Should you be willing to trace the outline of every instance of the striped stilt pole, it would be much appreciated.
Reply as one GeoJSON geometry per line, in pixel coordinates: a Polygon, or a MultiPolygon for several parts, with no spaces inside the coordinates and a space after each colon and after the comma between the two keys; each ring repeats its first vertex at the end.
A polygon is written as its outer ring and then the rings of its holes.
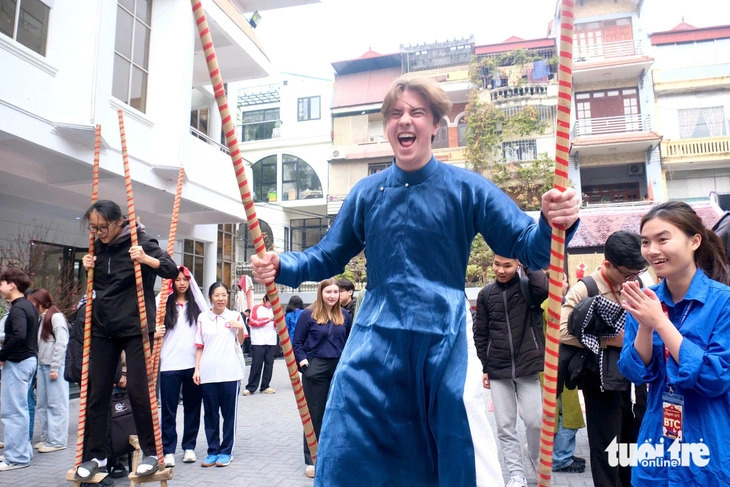
{"type": "MultiPolygon", "coordinates": [[[[174,251],[177,227],[184,176],[184,167],[179,170],[173,209],[167,249],[168,255],[172,256],[174,251]]],[[[160,327],[163,324],[166,310],[166,301],[170,287],[172,284],[170,279],[163,279],[160,293],[160,297],[156,317],[156,327],[160,327]]],[[[153,374],[151,378],[155,387],[158,378],[160,363],[160,357],[162,342],[162,337],[154,340],[153,374]]]]}
{"type": "MultiPolygon", "coordinates": [[[[94,269],[90,267],[87,271],[86,303],[83,341],[82,364],[78,424],[77,444],[75,460],[75,466],[78,467],[82,462],[86,424],[86,412],[88,393],[88,375],[90,351],[92,312],[92,303],[94,276],[94,269]]],[[[94,153],[92,181],[91,204],[95,204],[98,199],[99,173],[99,166],[101,142],[101,126],[97,124],[95,130],[94,153]]],[[[89,231],[89,254],[94,255],[95,232],[89,231]]]]}
{"type": "MultiPolygon", "coordinates": [[[[142,338],[148,382],[148,389],[153,425],[156,453],[160,469],[164,468],[163,454],[159,421],[159,414],[155,384],[152,378],[152,361],[148,328],[147,317],[142,279],[141,267],[139,263],[134,260],[134,269],[142,338]]],[[[123,114],[123,110],[118,110],[118,115],[120,131],[127,203],[132,246],[138,246],[138,240],[131,177],[130,173],[123,114]]]]}
{"type": "MultiPolygon", "coordinates": [[[[551,256],[549,275],[548,322],[546,337],[546,347],[544,368],[543,417],[540,441],[540,450],[538,472],[538,486],[549,487],[551,482],[554,430],[556,425],[558,360],[560,343],[559,336],[563,273],[565,266],[565,229],[553,226],[552,233],[551,256]]],[[[559,47],[558,94],[556,140],[556,159],[554,187],[564,192],[568,186],[568,174],[570,134],[570,117],[572,94],[572,57],[574,10],[574,0],[561,0],[561,11],[559,47]]]]}
{"type": "MultiPolygon", "coordinates": [[[[215,96],[219,109],[226,139],[247,219],[247,223],[257,255],[262,258],[266,249],[255,210],[251,192],[245,174],[243,162],[237,140],[234,120],[231,115],[228,106],[227,99],[218,65],[212,40],[201,0],[191,0],[194,17],[202,44],[215,96]]],[[[280,301],[275,282],[266,283],[266,291],[272,306],[277,330],[284,355],[290,380],[294,391],[299,412],[307,439],[312,458],[316,459],[317,447],[317,440],[311,423],[311,419],[298,372],[280,301]]]]}

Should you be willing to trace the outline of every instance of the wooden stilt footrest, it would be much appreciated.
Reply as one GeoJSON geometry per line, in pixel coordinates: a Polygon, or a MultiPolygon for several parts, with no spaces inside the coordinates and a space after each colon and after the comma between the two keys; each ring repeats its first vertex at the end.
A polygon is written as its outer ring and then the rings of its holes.
{"type": "Polygon", "coordinates": [[[81,480],[76,478],[76,467],[74,467],[67,471],[67,475],[66,480],[74,483],[74,487],[80,487],[81,483],[96,484],[100,483],[106,476],[107,478],[108,473],[97,473],[91,478],[87,480],[81,480]]]}
{"type": "Polygon", "coordinates": [[[139,484],[153,482],[160,482],[161,487],[168,487],[167,481],[173,478],[173,469],[164,467],[153,474],[141,476],[135,473],[141,457],[141,451],[137,435],[130,435],[129,440],[130,445],[134,448],[133,460],[132,465],[132,470],[129,474],[130,487],[133,487],[139,484]]]}

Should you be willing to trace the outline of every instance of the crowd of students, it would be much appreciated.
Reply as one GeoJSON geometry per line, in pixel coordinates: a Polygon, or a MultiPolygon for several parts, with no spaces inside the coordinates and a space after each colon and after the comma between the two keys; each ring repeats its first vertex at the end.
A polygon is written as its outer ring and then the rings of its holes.
{"type": "MultiPolygon", "coordinates": [[[[156,455],[134,278],[134,261],[140,263],[148,318],[145,330],[161,343],[159,385],[163,462],[164,467],[175,467],[178,438],[176,417],[180,398],[183,406],[182,462],[194,464],[202,403],[207,454],[200,464],[205,467],[229,465],[233,459],[238,399],[247,368],[242,349],[249,333],[262,335],[253,341],[251,351],[253,361],[244,395],[250,395],[260,385],[263,393],[275,393],[270,387],[274,354],[278,346],[271,308],[265,295],[262,304],[236,312],[228,308],[230,290],[222,281],[209,286],[207,301],[188,268],[176,264],[137,223],[138,246],[131,245],[129,224],[116,204],[105,199],[92,205],[83,217],[97,237],[94,256],[85,255],[82,264],[95,272],[92,317],[88,407],[84,457],[76,472],[76,478],[90,484],[96,472],[127,473],[110,450],[110,407],[113,391],[126,390],[143,455],[135,473],[144,476],[157,472],[160,463],[156,455]],[[170,279],[169,295],[159,297],[158,304],[165,307],[164,323],[155,329],[155,299],[152,289],[156,276],[170,279]]],[[[34,448],[43,454],[65,449],[68,443],[69,381],[80,381],[81,346],[85,299],[77,307],[73,339],[70,343],[69,323],[46,289],[29,289],[31,279],[18,268],[6,268],[0,277],[0,291],[11,306],[4,325],[5,339],[0,352],[0,363],[3,367],[2,410],[5,455],[0,459],[0,471],[30,466],[34,448]],[[40,440],[32,446],[34,412],[40,423],[40,440]],[[33,405],[34,379],[37,383],[37,405],[33,405]],[[67,362],[73,370],[64,371],[67,362]]],[[[298,295],[291,298],[290,328],[316,433],[321,423],[329,384],[352,323],[350,314],[340,306],[340,286],[332,279],[323,282],[312,306],[307,310],[298,295]]],[[[239,286],[236,307],[250,306],[253,285],[244,275],[239,286]]],[[[305,440],[305,462],[313,464],[305,440]]],[[[113,485],[112,475],[103,479],[100,485],[113,485]]],[[[352,290],[354,285],[345,279],[343,287],[352,290]]],[[[351,292],[343,305],[351,302],[351,292]]],[[[313,477],[313,466],[306,474],[313,477]]]]}
{"type": "MultiPolygon", "coordinates": [[[[313,308],[300,312],[294,324],[294,350],[320,442],[315,468],[306,468],[316,487],[349,485],[353,480],[397,486],[503,485],[497,447],[488,422],[481,388],[497,385],[498,435],[504,450],[510,449],[510,485],[524,486],[526,473],[513,440],[517,409],[531,429],[527,455],[534,462],[537,450],[531,406],[538,381],[533,363],[544,345],[534,319],[537,293],[523,292],[519,280],[503,278],[485,297],[487,318],[476,316],[488,349],[477,355],[463,285],[472,239],[480,232],[496,255],[536,270],[550,263],[551,226],[566,228],[566,246],[577,230],[579,201],[573,188],[545,192],[537,222],[520,210],[509,197],[482,176],[435,160],[430,146],[452,104],[439,84],[426,76],[403,75],[385,93],[382,109],[384,129],[396,157],[389,168],[359,182],[347,197],[334,223],[319,243],[306,251],[252,257],[253,276],[260,284],[275,281],[294,287],[306,280],[321,281],[313,308]],[[368,290],[350,332],[349,291],[328,280],[364,249],[368,259],[368,290]],[[511,304],[528,311],[529,328],[509,320],[511,304]],[[492,343],[500,339],[500,362],[492,364],[492,343]],[[532,363],[519,368],[514,355],[524,353],[532,363]],[[503,331],[489,334],[492,320],[503,331]],[[489,301],[499,295],[502,306],[489,301]]],[[[591,277],[598,290],[591,297],[586,279],[567,291],[561,317],[561,341],[590,350],[574,354],[593,377],[582,377],[591,452],[591,469],[596,485],[730,485],[730,454],[724,446],[730,415],[730,293],[727,257],[718,238],[687,204],[674,202],[655,205],[641,220],[638,236],[619,235],[615,240],[633,245],[633,250],[612,251],[608,241],[604,261],[591,277]],[[629,466],[610,458],[608,449],[599,450],[620,426],[623,431],[613,439],[654,447],[652,461],[629,466]],[[589,311],[604,320],[600,331],[588,318],[571,330],[571,316],[584,300],[595,297],[589,311]],[[646,394],[645,413],[627,407],[626,378],[646,394]],[[636,281],[647,262],[661,283],[643,288],[636,281]],[[623,436],[624,414],[641,425],[623,436]]],[[[157,470],[132,262],[141,264],[147,310],[154,309],[153,283],[157,276],[172,279],[185,275],[139,224],[140,244],[131,246],[129,224],[116,204],[105,200],[92,206],[83,218],[97,235],[96,256],[84,256],[84,267],[95,270],[87,450],[76,476],[85,481],[106,466],[107,407],[114,383],[114,368],[123,350],[127,355],[128,388],[144,456],[135,473],[146,476],[157,470]]],[[[226,466],[232,459],[235,402],[245,366],[239,349],[246,336],[242,317],[226,308],[228,288],[217,282],[209,290],[212,307],[198,310],[194,343],[174,370],[184,371],[171,385],[170,398],[191,378],[203,397],[208,454],[202,465],[226,466]],[[220,355],[226,358],[226,371],[208,369],[220,355]]],[[[38,312],[51,304],[38,300],[39,309],[23,296],[30,281],[6,269],[0,278],[0,293],[12,304],[0,359],[3,363],[2,418],[5,425],[6,450],[0,471],[28,466],[33,452],[25,438],[29,426],[27,390],[37,367],[38,312]]],[[[268,391],[265,348],[249,374],[248,393],[268,391]]],[[[175,293],[174,343],[193,322],[179,289],[175,293]]],[[[271,319],[264,302],[254,317],[268,325],[271,319]]],[[[174,454],[176,443],[168,433],[165,454],[174,454]]],[[[149,313],[148,333],[154,333],[154,313],[149,313]]],[[[581,459],[565,457],[567,468],[581,459]]],[[[54,446],[49,424],[45,439],[54,446]]]]}

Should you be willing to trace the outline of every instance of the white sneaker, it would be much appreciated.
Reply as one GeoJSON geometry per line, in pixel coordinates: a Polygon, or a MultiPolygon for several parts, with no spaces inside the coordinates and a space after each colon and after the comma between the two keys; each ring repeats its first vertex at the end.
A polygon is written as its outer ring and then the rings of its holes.
{"type": "Polygon", "coordinates": [[[506,485],[506,487],[527,487],[527,482],[525,478],[524,477],[516,476],[512,476],[509,481],[506,485]]]}
{"type": "Polygon", "coordinates": [[[42,441],[33,445],[34,450],[35,449],[39,449],[45,445],[46,444],[42,441]]]}
{"type": "Polygon", "coordinates": [[[4,460],[0,462],[0,471],[4,471],[16,469],[29,467],[31,463],[20,464],[6,463],[4,460]]]}
{"type": "Polygon", "coordinates": [[[174,467],[175,465],[175,459],[174,454],[165,454],[164,457],[164,464],[166,468],[174,467]]]}
{"type": "Polygon", "coordinates": [[[315,476],[315,467],[312,465],[308,465],[305,470],[305,476],[308,478],[314,478],[315,476]]]}
{"type": "Polygon", "coordinates": [[[185,450],[183,460],[184,463],[192,463],[196,462],[197,459],[194,451],[189,449],[185,450]]]}

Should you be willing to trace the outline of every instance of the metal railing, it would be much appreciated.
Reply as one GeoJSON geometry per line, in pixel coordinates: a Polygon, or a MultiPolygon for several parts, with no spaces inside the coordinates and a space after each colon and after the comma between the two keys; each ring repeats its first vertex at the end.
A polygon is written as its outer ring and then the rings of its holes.
{"type": "Polygon", "coordinates": [[[610,117],[580,119],[576,120],[573,130],[573,137],[591,135],[596,135],[633,132],[642,132],[651,130],[650,115],[646,114],[634,114],[629,115],[610,117]]]}
{"type": "Polygon", "coordinates": [[[547,83],[537,83],[535,84],[528,84],[496,88],[489,90],[490,98],[492,102],[521,97],[546,96],[548,91],[548,87],[547,83]]]}
{"type": "Polygon", "coordinates": [[[641,40],[626,40],[621,41],[583,45],[579,45],[576,41],[574,49],[573,58],[576,63],[585,62],[589,62],[609,58],[616,58],[633,56],[642,54],[641,44],[641,40]]]}
{"type": "Polygon", "coordinates": [[[730,136],[721,136],[717,137],[709,137],[689,139],[671,140],[664,140],[661,145],[661,151],[663,158],[671,159],[674,158],[687,158],[698,159],[716,157],[726,157],[730,156],[730,136]]]}
{"type": "Polygon", "coordinates": [[[225,145],[221,144],[204,133],[198,130],[191,126],[190,131],[191,135],[209,144],[218,148],[222,152],[228,154],[230,153],[229,149],[225,145]]]}

